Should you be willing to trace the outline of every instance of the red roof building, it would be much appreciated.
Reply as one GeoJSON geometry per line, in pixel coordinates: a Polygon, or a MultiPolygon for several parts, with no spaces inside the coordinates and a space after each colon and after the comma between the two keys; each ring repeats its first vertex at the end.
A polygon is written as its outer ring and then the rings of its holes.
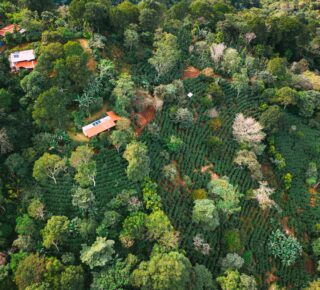
{"type": "Polygon", "coordinates": [[[82,130],[85,136],[89,138],[93,137],[104,131],[108,130],[116,125],[116,121],[117,121],[122,118],[121,117],[117,115],[112,111],[110,111],[106,113],[107,116],[98,120],[95,121],[83,127],[82,130]]]}
{"type": "Polygon", "coordinates": [[[18,71],[22,68],[28,69],[32,69],[36,66],[37,62],[35,57],[34,50],[26,50],[24,51],[17,51],[13,53],[10,54],[9,58],[10,66],[12,71],[18,71]]]}
{"type": "Polygon", "coordinates": [[[16,30],[17,32],[21,30],[20,26],[16,24],[11,24],[9,25],[8,25],[0,29],[0,35],[1,37],[5,36],[6,33],[10,33],[11,34],[15,32],[16,30]]]}

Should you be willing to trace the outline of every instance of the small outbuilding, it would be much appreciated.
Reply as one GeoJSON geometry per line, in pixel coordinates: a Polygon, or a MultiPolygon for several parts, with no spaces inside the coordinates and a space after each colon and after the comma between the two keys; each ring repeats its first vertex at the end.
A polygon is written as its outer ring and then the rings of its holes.
{"type": "Polygon", "coordinates": [[[37,63],[35,55],[34,50],[27,50],[23,51],[17,51],[10,54],[9,59],[10,66],[12,71],[18,71],[23,68],[26,69],[31,70],[35,67],[37,63]]]}
{"type": "Polygon", "coordinates": [[[107,116],[93,122],[83,127],[82,128],[83,133],[86,137],[90,138],[95,136],[104,131],[108,130],[112,128],[116,125],[116,123],[121,117],[116,114],[112,111],[109,111],[105,113],[107,116]]]}
{"type": "Polygon", "coordinates": [[[15,24],[11,24],[1,28],[0,31],[0,37],[4,37],[6,33],[12,34],[16,32],[24,33],[25,31],[26,30],[22,29],[21,28],[19,25],[15,24]]]}

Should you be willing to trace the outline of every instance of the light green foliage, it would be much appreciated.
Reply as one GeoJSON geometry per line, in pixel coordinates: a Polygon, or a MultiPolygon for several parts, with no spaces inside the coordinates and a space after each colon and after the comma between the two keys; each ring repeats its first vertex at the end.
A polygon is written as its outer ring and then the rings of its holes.
{"type": "Polygon", "coordinates": [[[222,63],[223,69],[229,74],[233,74],[238,71],[239,67],[241,63],[241,58],[239,55],[239,54],[236,49],[230,48],[229,48],[225,50],[222,63]]]}
{"type": "Polygon", "coordinates": [[[70,163],[77,171],[76,175],[75,176],[75,180],[83,187],[89,186],[91,184],[96,185],[95,176],[96,178],[96,163],[93,159],[92,161],[93,153],[94,155],[93,149],[86,145],[81,145],[83,146],[78,146],[75,151],[72,152],[70,159],[70,163]]]}
{"type": "Polygon", "coordinates": [[[70,159],[70,163],[75,169],[83,164],[85,164],[89,163],[89,162],[93,156],[94,152],[93,151],[90,147],[86,145],[81,145],[83,146],[78,146],[75,151],[72,152],[70,159]]]}
{"type": "Polygon", "coordinates": [[[320,238],[315,239],[312,243],[312,249],[315,255],[320,256],[320,238]]]}
{"type": "Polygon", "coordinates": [[[183,144],[183,140],[180,138],[174,135],[171,135],[167,140],[166,144],[169,151],[173,153],[179,151],[179,150],[183,144]]]}
{"type": "Polygon", "coordinates": [[[85,245],[87,244],[82,245],[81,255],[80,258],[82,262],[86,264],[92,269],[95,267],[100,266],[105,266],[108,262],[112,260],[112,256],[115,252],[113,248],[115,242],[112,240],[107,240],[106,238],[98,237],[97,237],[95,242],[90,246],[85,245]]]}
{"type": "Polygon", "coordinates": [[[193,122],[193,115],[191,111],[187,108],[179,108],[176,113],[175,120],[176,124],[177,122],[181,128],[188,128],[192,126],[193,122]]]}
{"type": "Polygon", "coordinates": [[[246,68],[242,68],[240,72],[241,73],[235,73],[233,76],[233,86],[237,91],[237,96],[239,96],[241,92],[242,93],[246,93],[249,89],[249,81],[248,72],[246,68]]]}
{"type": "Polygon", "coordinates": [[[67,266],[61,274],[61,290],[81,290],[85,289],[84,286],[84,272],[81,266],[74,266],[70,265],[72,266],[67,266]]]}
{"type": "Polygon", "coordinates": [[[53,180],[56,185],[57,183],[57,176],[66,169],[66,164],[65,160],[60,158],[59,156],[54,154],[44,153],[43,156],[38,159],[35,163],[33,169],[33,176],[36,180],[40,182],[45,182],[49,177],[53,180]]]}
{"type": "Polygon", "coordinates": [[[161,198],[157,193],[157,184],[148,179],[144,181],[143,186],[143,190],[142,188],[143,194],[143,198],[145,205],[147,209],[151,209],[152,211],[159,210],[162,206],[161,202],[161,198]]]}
{"type": "Polygon", "coordinates": [[[252,179],[257,180],[262,180],[263,176],[261,170],[261,166],[258,161],[257,158],[256,154],[252,151],[244,150],[239,150],[236,155],[234,162],[241,167],[247,167],[249,170],[251,174],[252,179]]]}
{"type": "Polygon", "coordinates": [[[156,30],[155,37],[154,46],[156,49],[153,55],[149,60],[149,63],[154,66],[159,76],[163,75],[170,72],[174,68],[178,61],[180,56],[180,52],[179,50],[176,36],[166,32],[162,32],[162,30],[156,30]]]}
{"type": "Polygon", "coordinates": [[[270,60],[269,61],[267,65],[267,69],[270,73],[276,77],[278,78],[276,79],[283,80],[286,76],[286,59],[277,57],[270,60]]]}
{"type": "Polygon", "coordinates": [[[145,177],[149,175],[150,168],[149,170],[149,168],[150,160],[147,154],[148,153],[147,146],[143,143],[135,141],[132,142],[126,146],[126,149],[123,155],[123,156],[128,162],[129,163],[126,171],[127,173],[128,178],[133,181],[140,181],[144,179],[145,177]]]}
{"type": "Polygon", "coordinates": [[[146,218],[146,225],[148,232],[149,237],[156,240],[158,239],[165,233],[173,230],[173,226],[172,226],[170,221],[166,214],[161,210],[158,210],[153,212],[148,216],[146,218]]]}
{"type": "Polygon", "coordinates": [[[313,281],[309,283],[308,287],[304,288],[304,290],[318,290],[320,287],[320,280],[318,277],[318,279],[313,281]]]}
{"type": "Polygon", "coordinates": [[[35,198],[33,199],[32,199],[28,207],[28,214],[33,218],[42,220],[43,218],[44,220],[44,205],[39,199],[35,198]]]}
{"type": "Polygon", "coordinates": [[[142,290],[169,290],[173,289],[178,290],[182,290],[187,289],[190,282],[190,279],[192,267],[190,261],[182,254],[174,251],[167,253],[159,253],[152,256],[151,257],[150,261],[145,261],[141,262],[138,268],[133,271],[132,276],[132,284],[136,287],[141,287],[142,290]]]}
{"type": "Polygon", "coordinates": [[[92,191],[88,188],[83,188],[79,187],[75,189],[73,194],[72,197],[72,204],[75,206],[79,207],[80,210],[87,211],[93,208],[95,200],[95,197],[92,191]]]}
{"type": "Polygon", "coordinates": [[[224,259],[223,257],[222,264],[222,270],[226,270],[229,269],[234,270],[238,270],[242,267],[244,263],[244,259],[237,254],[235,253],[228,253],[224,259]]]}
{"type": "Polygon", "coordinates": [[[93,160],[92,160],[86,164],[84,164],[80,166],[77,168],[77,172],[74,178],[78,182],[81,187],[85,187],[91,185],[96,186],[96,180],[95,180],[97,172],[96,167],[96,162],[93,160]]]}
{"type": "Polygon", "coordinates": [[[132,101],[135,95],[135,86],[133,81],[131,77],[132,76],[127,73],[122,73],[119,77],[115,84],[115,88],[113,89],[112,93],[115,98],[115,111],[120,115],[125,117],[129,116],[129,115],[131,111],[132,101]]]}
{"type": "Polygon", "coordinates": [[[219,225],[219,217],[218,212],[213,200],[205,199],[199,199],[194,201],[194,205],[192,214],[192,218],[193,222],[194,222],[201,225],[204,229],[209,230],[215,230],[219,225]]]}
{"type": "Polygon", "coordinates": [[[164,177],[171,181],[171,182],[175,182],[175,180],[177,176],[178,172],[175,164],[171,163],[172,164],[165,165],[163,168],[163,173],[164,177]]]}
{"type": "Polygon", "coordinates": [[[154,95],[158,98],[165,101],[166,103],[170,103],[177,102],[180,104],[184,104],[186,100],[186,95],[183,82],[180,80],[175,80],[171,83],[166,85],[162,84],[154,88],[154,95]]]}
{"type": "Polygon", "coordinates": [[[24,216],[17,217],[16,222],[16,229],[15,227],[16,232],[20,235],[32,235],[35,231],[36,230],[35,225],[32,219],[26,214],[22,215],[24,216]]]}
{"type": "Polygon", "coordinates": [[[217,277],[216,279],[220,286],[221,286],[222,290],[255,290],[257,289],[256,282],[254,278],[254,277],[246,275],[247,274],[240,274],[237,270],[235,271],[231,270],[227,270],[224,274],[225,275],[217,277]]]}
{"type": "Polygon", "coordinates": [[[314,186],[317,182],[318,178],[318,174],[317,165],[315,162],[309,162],[308,168],[306,172],[306,183],[310,186],[314,186]]]}
{"type": "Polygon", "coordinates": [[[130,141],[132,137],[132,133],[131,130],[114,130],[110,135],[110,140],[113,145],[114,145],[118,152],[119,153],[120,148],[125,145],[127,145],[130,141]]]}
{"type": "Polygon", "coordinates": [[[292,182],[293,177],[291,173],[286,173],[283,177],[284,186],[286,190],[289,190],[291,188],[292,182]]]}
{"type": "Polygon", "coordinates": [[[194,290],[209,290],[214,289],[213,278],[211,272],[203,265],[196,264],[193,269],[195,274],[194,290]]]}
{"type": "Polygon", "coordinates": [[[66,239],[66,235],[68,232],[69,223],[70,223],[69,219],[65,216],[52,216],[47,222],[46,226],[44,228],[41,232],[43,239],[43,243],[44,247],[49,248],[53,245],[55,246],[57,250],[59,250],[58,245],[60,243],[66,239]]]}
{"type": "Polygon", "coordinates": [[[130,51],[137,48],[139,44],[139,35],[137,31],[129,28],[125,30],[124,35],[124,43],[127,48],[129,48],[130,51]]]}
{"type": "Polygon", "coordinates": [[[299,114],[303,117],[312,117],[315,111],[319,110],[320,104],[320,92],[314,91],[315,90],[310,90],[308,91],[302,91],[298,93],[297,98],[298,96],[298,100],[299,114]]]}
{"type": "Polygon", "coordinates": [[[216,202],[215,203],[217,207],[217,208],[221,210],[227,214],[231,214],[240,211],[241,208],[239,204],[241,195],[234,187],[233,185],[229,183],[229,179],[226,177],[224,177],[220,178],[211,180],[208,185],[208,190],[209,196],[214,198],[216,202]]]}
{"type": "Polygon", "coordinates": [[[126,240],[127,239],[133,242],[136,239],[138,239],[142,237],[145,231],[145,228],[146,214],[142,212],[135,212],[126,217],[126,218],[123,223],[123,225],[122,230],[120,235],[123,239],[120,238],[122,242],[126,240]]]}
{"type": "Polygon", "coordinates": [[[274,98],[271,99],[273,100],[271,101],[276,102],[284,106],[285,109],[288,105],[294,105],[297,103],[298,95],[297,91],[289,87],[284,87],[276,91],[276,94],[274,98]]]}
{"type": "Polygon", "coordinates": [[[106,268],[99,272],[93,272],[93,281],[90,287],[91,290],[106,290],[104,289],[113,290],[117,290],[124,289],[125,287],[130,285],[130,279],[131,269],[137,261],[137,258],[130,253],[125,261],[117,260],[115,264],[110,267],[106,268]]]}
{"type": "Polygon", "coordinates": [[[282,263],[286,266],[290,266],[294,264],[297,258],[301,255],[302,247],[295,237],[291,237],[293,236],[288,236],[283,233],[279,230],[279,229],[274,232],[273,231],[269,239],[268,245],[269,253],[276,257],[280,259],[282,263]]]}

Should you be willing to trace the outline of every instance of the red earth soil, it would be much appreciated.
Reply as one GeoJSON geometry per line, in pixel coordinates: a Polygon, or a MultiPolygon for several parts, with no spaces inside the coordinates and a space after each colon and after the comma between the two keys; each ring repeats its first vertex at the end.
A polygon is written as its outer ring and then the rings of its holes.
{"type": "Polygon", "coordinates": [[[185,68],[182,79],[185,80],[183,79],[195,78],[199,76],[201,72],[200,71],[200,70],[192,66],[189,66],[186,70],[185,68]]]}
{"type": "Polygon", "coordinates": [[[138,118],[138,126],[135,131],[137,135],[140,135],[142,132],[145,126],[152,121],[155,117],[156,111],[154,107],[153,106],[149,106],[143,111],[137,114],[138,118]]]}

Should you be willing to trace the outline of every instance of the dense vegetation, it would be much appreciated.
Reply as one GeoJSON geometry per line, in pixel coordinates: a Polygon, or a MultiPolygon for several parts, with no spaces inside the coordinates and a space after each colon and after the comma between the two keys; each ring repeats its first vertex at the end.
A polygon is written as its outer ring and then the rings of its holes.
{"type": "Polygon", "coordinates": [[[0,0],[0,28],[14,23],[25,30],[22,34],[17,29],[2,36],[0,50],[0,289],[39,290],[55,289],[70,290],[92,289],[96,290],[142,289],[149,290],[320,289],[320,176],[318,172],[320,160],[320,5],[318,0],[252,0],[248,1],[222,0],[169,1],[165,0],[120,1],[116,0],[0,0]],[[82,134],[82,127],[104,116],[107,111],[113,111],[121,117],[114,128],[89,139],[82,134]],[[34,69],[11,72],[8,60],[10,53],[33,48],[38,62],[34,69]]]}

